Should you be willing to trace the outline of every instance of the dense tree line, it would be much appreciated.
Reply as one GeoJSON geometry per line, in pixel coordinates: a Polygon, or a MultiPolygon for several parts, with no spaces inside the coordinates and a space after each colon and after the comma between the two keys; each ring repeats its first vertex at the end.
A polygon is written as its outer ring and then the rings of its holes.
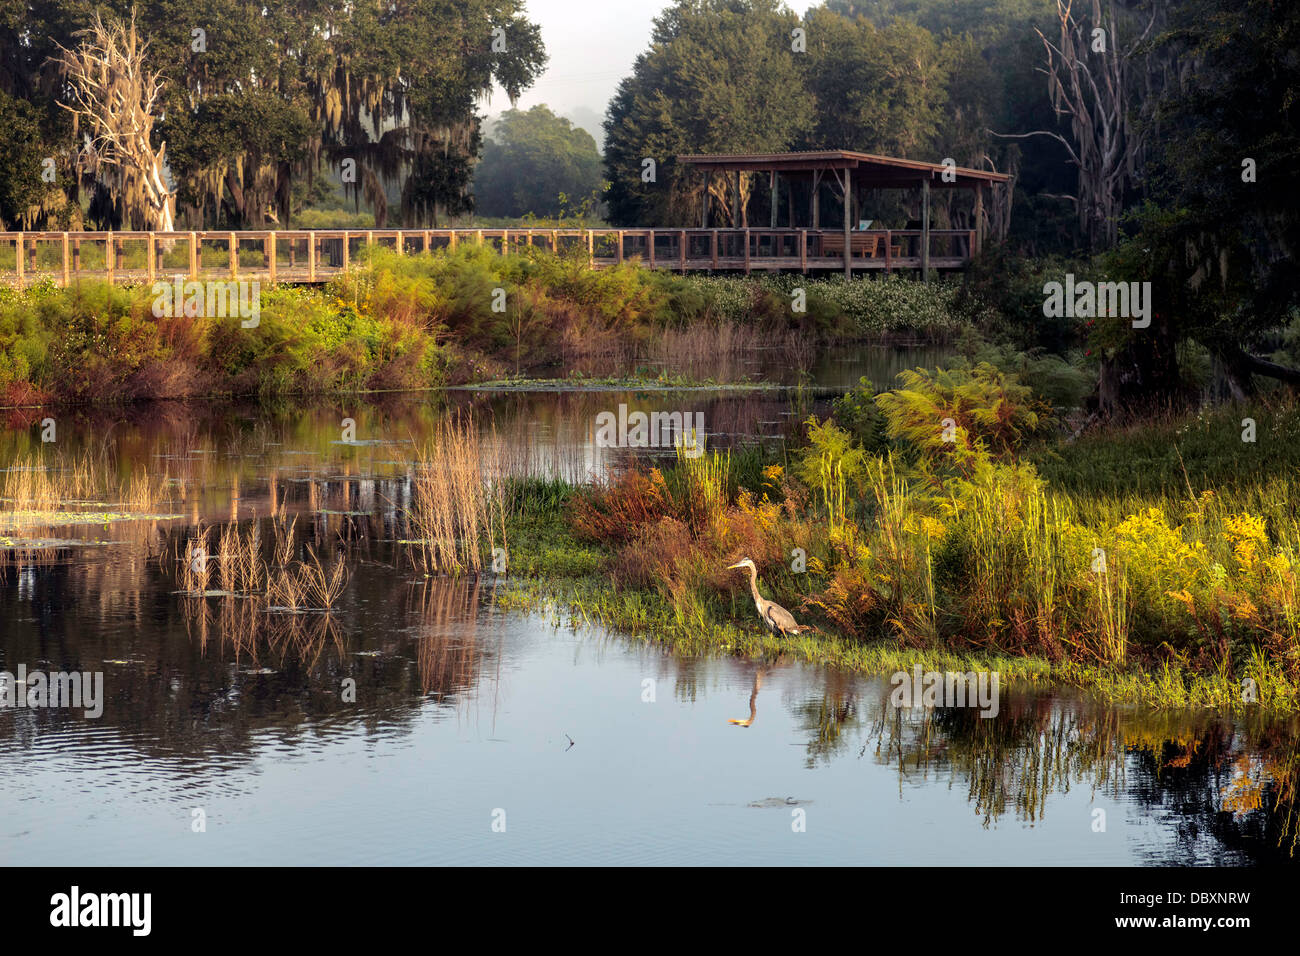
{"type": "Polygon", "coordinates": [[[378,223],[430,224],[468,209],[471,167],[480,147],[478,100],[497,81],[512,100],[534,80],[546,62],[538,27],[524,17],[522,0],[398,0],[380,5],[321,1],[267,5],[249,0],[116,0],[101,4],[81,0],[6,0],[0,4],[0,104],[8,121],[0,137],[22,160],[0,173],[0,215],[7,225],[75,224],[87,191],[91,221],[99,225],[142,226],[144,207],[114,176],[112,165],[88,154],[85,117],[70,117],[67,51],[78,51],[99,11],[108,23],[136,21],[146,47],[141,68],[158,74],[162,95],[155,107],[154,148],[166,144],[166,162],[175,184],[176,219],[193,224],[256,227],[270,221],[284,224],[312,186],[323,161],[337,168],[346,189],[375,208],[378,223]],[[55,175],[32,175],[36,157],[53,159],[55,175]],[[388,209],[387,187],[398,185],[398,209],[388,209]]]}
{"type": "MultiPolygon", "coordinates": [[[[1019,171],[1022,153],[1040,170],[1026,176],[1035,192],[1063,192],[1072,184],[1068,170],[1060,170],[1062,151],[1049,143],[1010,143],[993,136],[990,129],[1019,131],[1052,122],[1041,77],[1032,72],[1041,48],[1032,28],[1051,26],[1052,0],[1014,0],[993,4],[855,4],[832,0],[799,17],[777,0],[682,0],[659,16],[649,45],[612,100],[606,120],[606,157],[611,219],[619,223],[683,222],[699,209],[702,185],[674,166],[673,157],[682,153],[846,148],[934,161],[951,158],[960,166],[1019,171]],[[644,183],[640,174],[644,157],[657,159],[656,182],[644,183]]],[[[727,184],[716,184],[719,214],[726,216],[731,204],[727,184]]],[[[1063,218],[1063,203],[1049,200],[1049,219],[1063,218]]]]}
{"type": "MultiPolygon", "coordinates": [[[[1135,397],[1159,400],[1183,389],[1179,347],[1193,341],[1219,359],[1236,394],[1247,394],[1260,374],[1300,384],[1300,371],[1262,357],[1300,307],[1300,281],[1291,260],[1300,240],[1300,201],[1289,180],[1300,149],[1296,110],[1300,110],[1300,6],[1263,0],[863,0],[830,0],[799,17],[777,0],[680,0],[656,20],[650,43],[610,104],[605,126],[610,219],[619,224],[678,224],[695,220],[708,187],[716,221],[728,222],[734,185],[720,176],[712,183],[674,163],[676,154],[843,148],[1004,171],[1014,176],[1014,207],[1003,256],[1065,255],[1112,278],[1152,282],[1156,307],[1150,328],[1136,329],[1124,318],[1110,316],[1082,337],[1102,353],[1101,405],[1114,412],[1135,397]],[[641,176],[647,156],[658,164],[653,182],[641,176]]],[[[1037,289],[1009,287],[1025,266],[996,269],[991,283],[1005,298],[1033,304],[1037,289]]],[[[1047,344],[1041,311],[1014,318],[1025,325],[1024,347],[1047,344]]],[[[742,201],[755,184],[741,177],[742,201]]]]}

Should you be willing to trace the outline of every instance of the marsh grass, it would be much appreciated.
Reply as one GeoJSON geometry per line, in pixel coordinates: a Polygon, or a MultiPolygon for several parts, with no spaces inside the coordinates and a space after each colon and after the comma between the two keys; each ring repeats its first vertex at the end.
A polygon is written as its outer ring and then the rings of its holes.
{"type": "Polygon", "coordinates": [[[488,437],[481,434],[472,417],[456,417],[440,421],[432,441],[418,449],[413,466],[411,503],[406,515],[412,540],[408,541],[412,563],[425,574],[469,572],[480,573],[496,548],[507,549],[505,518],[510,485],[502,450],[494,430],[488,437]]]}
{"type": "Polygon", "coordinates": [[[191,598],[210,596],[248,598],[262,611],[332,611],[345,590],[349,577],[346,562],[341,556],[330,562],[322,561],[311,543],[297,543],[296,520],[272,519],[272,537],[264,542],[260,523],[255,517],[245,528],[233,522],[214,529],[200,522],[185,536],[177,541],[172,557],[181,594],[191,598]]]}
{"type": "Polygon", "coordinates": [[[151,475],[146,469],[138,468],[121,478],[114,464],[107,456],[85,452],[79,455],[63,454],[27,454],[14,459],[0,475],[0,498],[11,511],[55,512],[88,506],[111,507],[138,513],[153,511],[163,502],[171,500],[171,487],[167,474],[151,475]]]}
{"type": "Polygon", "coordinates": [[[1153,493],[1072,493],[1054,488],[1010,452],[998,459],[975,445],[956,455],[938,444],[918,457],[865,456],[860,447],[825,436],[796,454],[804,480],[794,481],[777,465],[738,468],[737,452],[684,457],[661,470],[628,472],[606,485],[577,490],[565,505],[574,535],[606,556],[607,580],[579,593],[580,612],[616,626],[679,630],[682,648],[735,647],[751,655],[770,651],[759,628],[747,629],[743,581],[721,569],[744,555],[756,560],[763,592],[822,630],[780,642],[818,661],[823,652],[845,667],[865,664],[886,651],[1005,655],[1041,661],[1055,678],[1125,699],[1238,709],[1258,702],[1274,709],[1294,709],[1300,682],[1300,483],[1283,471],[1213,492],[1186,479],[1153,493]],[[788,556],[796,546],[807,554],[807,573],[791,573],[788,556]],[[739,620],[737,633],[720,629],[739,620]]]}

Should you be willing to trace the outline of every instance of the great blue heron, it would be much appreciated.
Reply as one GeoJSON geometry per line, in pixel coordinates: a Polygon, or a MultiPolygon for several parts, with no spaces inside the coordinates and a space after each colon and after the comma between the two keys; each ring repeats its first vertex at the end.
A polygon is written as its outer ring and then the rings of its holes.
{"type": "Polygon", "coordinates": [[[732,569],[748,568],[750,575],[751,588],[755,604],[761,619],[770,631],[783,637],[808,631],[815,630],[815,628],[797,624],[790,612],[779,605],[762,597],[757,587],[757,569],[752,560],[745,558],[727,568],[732,569]]]}

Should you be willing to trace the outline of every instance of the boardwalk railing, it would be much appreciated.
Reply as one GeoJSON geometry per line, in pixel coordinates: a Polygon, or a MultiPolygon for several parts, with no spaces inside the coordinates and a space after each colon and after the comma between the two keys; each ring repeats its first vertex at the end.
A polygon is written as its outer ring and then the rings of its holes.
{"type": "Polygon", "coordinates": [[[529,246],[586,256],[593,269],[639,258],[646,266],[684,271],[792,271],[851,270],[891,272],[895,269],[955,269],[965,267],[978,243],[974,230],[930,230],[927,245],[920,230],[851,231],[846,263],[845,232],[831,229],[455,229],[133,232],[0,232],[0,284],[23,286],[48,278],[64,286],[81,277],[97,277],[116,282],[152,282],[159,278],[213,276],[302,283],[324,282],[348,269],[366,247],[385,246],[404,254],[451,248],[463,243],[489,246],[499,251],[517,251],[529,246]]]}

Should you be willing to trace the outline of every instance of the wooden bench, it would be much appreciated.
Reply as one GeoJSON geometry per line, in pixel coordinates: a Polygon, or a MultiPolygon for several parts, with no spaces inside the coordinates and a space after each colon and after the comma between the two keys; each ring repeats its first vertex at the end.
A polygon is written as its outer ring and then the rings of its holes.
{"type": "MultiPolygon", "coordinates": [[[[879,255],[879,245],[882,237],[878,235],[854,232],[850,233],[852,254],[853,258],[873,258],[879,255]]],[[[843,257],[844,251],[844,240],[843,233],[828,233],[821,236],[821,254],[826,257],[833,256],[843,257]]]]}

